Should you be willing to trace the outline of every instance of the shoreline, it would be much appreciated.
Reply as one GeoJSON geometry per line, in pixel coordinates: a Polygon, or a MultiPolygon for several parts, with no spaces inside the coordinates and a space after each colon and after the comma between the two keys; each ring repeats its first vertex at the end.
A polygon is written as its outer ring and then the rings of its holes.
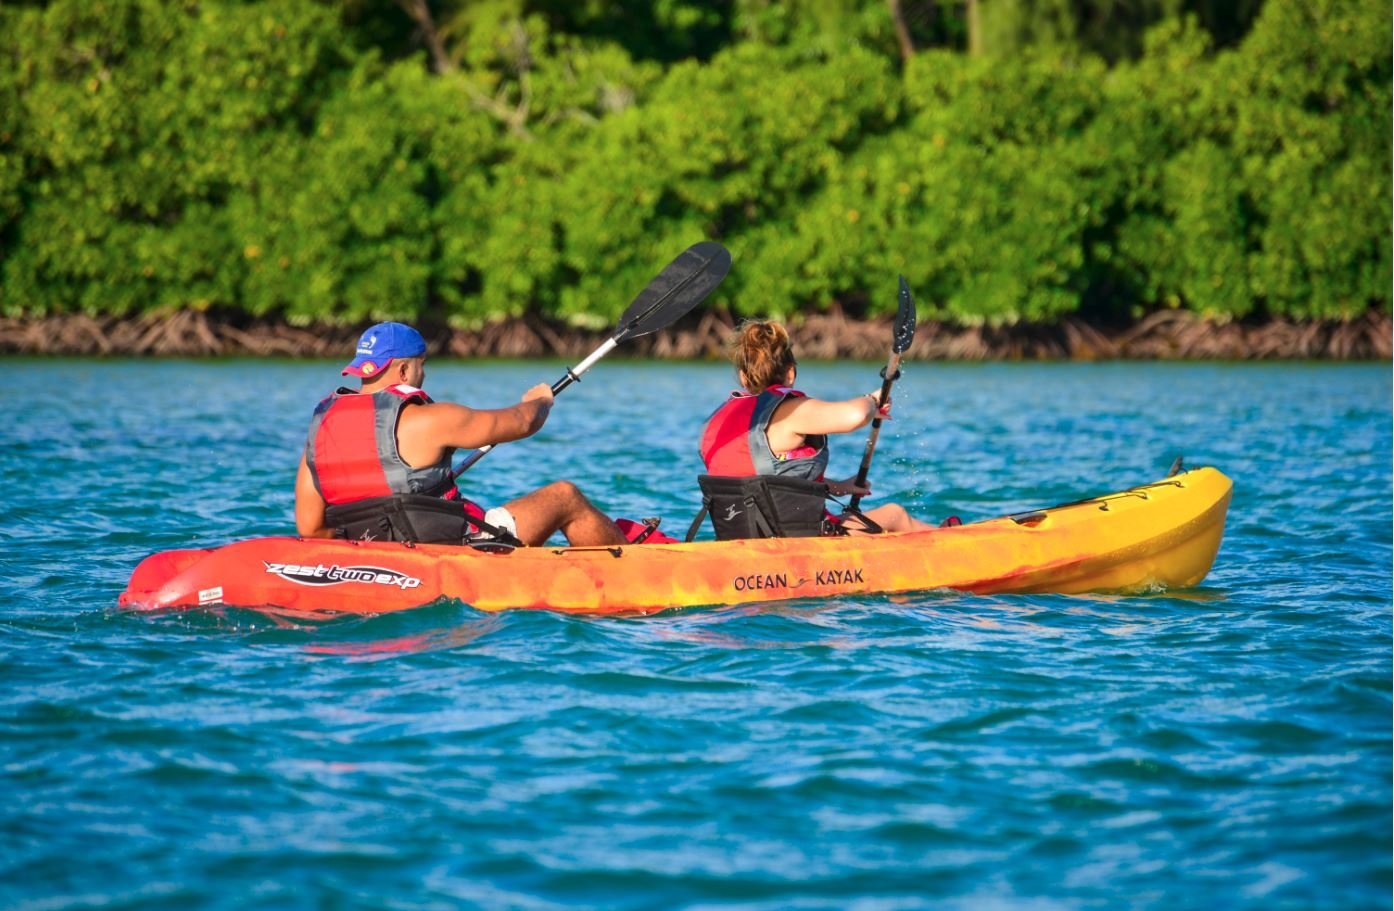
{"type": "MultiPolygon", "coordinates": [[[[1052,325],[1020,324],[1008,327],[965,327],[922,320],[906,358],[917,360],[1318,360],[1351,361],[1390,360],[1394,331],[1390,315],[1372,310],[1350,321],[1285,319],[1213,321],[1184,310],[1157,311],[1128,326],[1102,327],[1071,317],[1052,325]]],[[[183,310],[171,315],[146,315],[134,318],[94,317],[82,314],[0,319],[0,355],[105,356],[240,356],[339,357],[352,349],[363,326],[294,327],[286,323],[183,310]]],[[[431,355],[516,358],[581,357],[593,351],[610,332],[585,330],[530,315],[467,330],[421,324],[431,355]]],[[[791,335],[801,355],[811,360],[851,359],[874,360],[886,357],[890,318],[852,319],[835,310],[789,322],[791,335]]],[[[627,343],[631,354],[662,359],[699,360],[722,359],[734,320],[723,312],[710,310],[681,320],[671,329],[627,343]]]]}

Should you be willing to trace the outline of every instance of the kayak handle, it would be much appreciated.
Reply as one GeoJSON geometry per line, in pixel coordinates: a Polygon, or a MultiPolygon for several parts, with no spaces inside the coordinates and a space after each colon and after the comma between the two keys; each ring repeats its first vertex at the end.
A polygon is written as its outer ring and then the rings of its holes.
{"type": "Polygon", "coordinates": [[[572,553],[601,552],[607,552],[613,557],[617,559],[623,557],[623,551],[621,547],[615,546],[598,546],[594,547],[572,547],[553,549],[552,554],[562,556],[572,553]]]}

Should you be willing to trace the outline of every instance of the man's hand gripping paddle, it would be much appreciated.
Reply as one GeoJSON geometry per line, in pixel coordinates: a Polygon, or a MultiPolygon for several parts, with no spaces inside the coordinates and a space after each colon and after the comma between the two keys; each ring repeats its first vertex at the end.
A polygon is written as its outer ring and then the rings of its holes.
{"type": "MultiPolygon", "coordinates": [[[[731,260],[730,253],[718,242],[702,242],[690,246],[657,275],[623,313],[612,336],[576,366],[567,369],[566,374],[551,387],[554,395],[580,379],[587,370],[621,343],[650,334],[671,325],[702,302],[722,281],[729,271],[731,260]]],[[[487,445],[471,452],[451,473],[452,480],[469,469],[495,446],[487,445]]]]}
{"type": "MultiPolygon", "coordinates": [[[[865,488],[871,461],[877,442],[882,421],[879,412],[889,402],[892,385],[900,375],[899,365],[903,354],[912,342],[916,326],[915,307],[910,289],[904,277],[899,276],[898,304],[893,333],[891,352],[886,366],[881,372],[883,381],[878,400],[878,416],[873,421],[855,483],[857,488],[865,488]]],[[[853,496],[844,514],[859,515],[859,504],[862,498],[859,494],[853,496]]]]}

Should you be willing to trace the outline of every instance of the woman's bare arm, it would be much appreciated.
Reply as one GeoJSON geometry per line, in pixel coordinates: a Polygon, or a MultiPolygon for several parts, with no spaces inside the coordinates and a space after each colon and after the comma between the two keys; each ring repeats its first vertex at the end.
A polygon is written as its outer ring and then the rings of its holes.
{"type": "Polygon", "coordinates": [[[876,416],[876,402],[870,395],[843,401],[826,401],[809,398],[789,398],[779,406],[769,427],[768,434],[771,448],[777,452],[797,448],[806,436],[840,434],[854,431],[870,422],[876,416]]]}

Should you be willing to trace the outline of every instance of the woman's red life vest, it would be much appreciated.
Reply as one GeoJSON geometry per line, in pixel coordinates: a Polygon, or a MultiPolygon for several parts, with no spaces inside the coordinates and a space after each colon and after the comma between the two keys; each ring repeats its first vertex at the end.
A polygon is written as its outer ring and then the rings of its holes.
{"type": "Polygon", "coordinates": [[[775,454],[770,447],[767,434],[770,421],[779,405],[788,397],[803,397],[805,393],[783,386],[772,385],[757,395],[737,391],[711,415],[705,426],[699,449],[709,474],[723,476],[779,475],[821,481],[830,459],[825,435],[806,436],[804,446],[783,454],[775,454]]]}
{"type": "Polygon", "coordinates": [[[392,385],[369,395],[342,387],[320,402],[313,414],[304,455],[316,488],[329,506],[396,494],[418,494],[454,499],[459,495],[450,476],[450,454],[448,450],[437,463],[418,469],[407,464],[398,453],[396,430],[402,409],[413,403],[429,404],[431,400],[421,389],[406,385],[392,385]]]}

